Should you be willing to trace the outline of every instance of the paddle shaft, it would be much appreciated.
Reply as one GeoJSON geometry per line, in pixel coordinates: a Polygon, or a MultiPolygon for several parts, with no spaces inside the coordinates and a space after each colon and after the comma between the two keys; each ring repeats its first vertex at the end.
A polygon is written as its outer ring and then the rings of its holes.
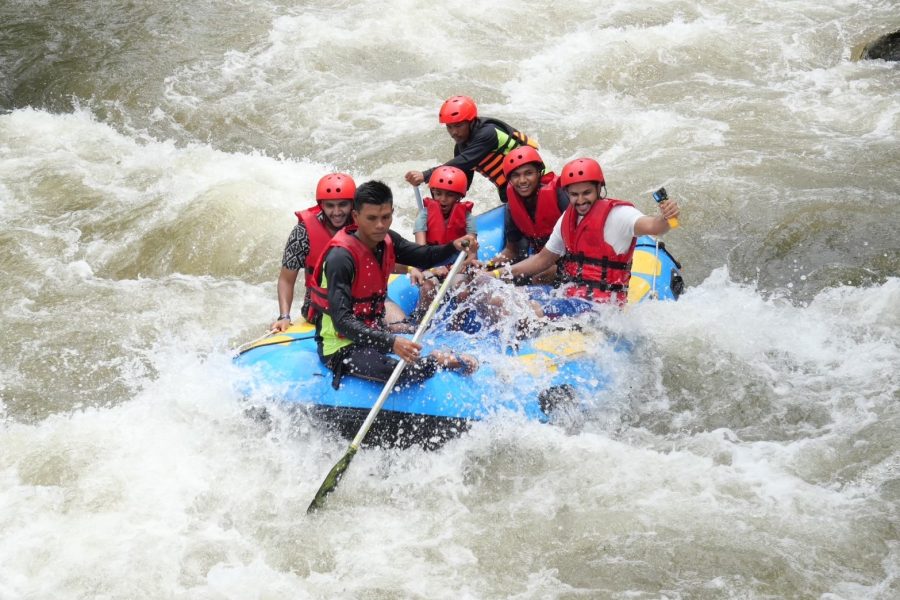
{"type": "Polygon", "coordinates": [[[274,327],[266,333],[259,337],[253,340],[244,343],[237,347],[234,351],[238,354],[242,353],[244,349],[257,343],[268,337],[277,331],[274,327]]]}
{"type": "MultiPolygon", "coordinates": [[[[323,505],[326,496],[335,489],[364,438],[407,364],[406,360],[400,359],[356,435],[345,453],[329,472],[316,494],[307,511],[309,513],[314,511],[323,505]]],[[[459,253],[449,273],[431,302],[413,337],[414,342],[419,343],[448,290],[452,280],[460,271],[466,256],[466,250],[459,253]]]]}
{"type": "Polygon", "coordinates": [[[424,207],[424,205],[422,197],[419,188],[419,186],[414,186],[414,190],[418,209],[421,211],[424,207]]]}

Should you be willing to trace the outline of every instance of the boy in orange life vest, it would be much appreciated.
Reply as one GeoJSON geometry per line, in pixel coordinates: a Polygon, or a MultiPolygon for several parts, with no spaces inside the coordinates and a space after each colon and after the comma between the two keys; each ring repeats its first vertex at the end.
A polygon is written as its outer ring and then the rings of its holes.
{"type": "MultiPolygon", "coordinates": [[[[338,230],[351,223],[352,200],[357,186],[351,176],[343,173],[332,173],[322,177],[317,184],[315,197],[317,205],[295,213],[298,219],[285,246],[277,287],[279,315],[269,329],[281,332],[291,327],[291,309],[296,281],[300,270],[304,269],[306,289],[300,315],[307,316],[310,304],[310,285],[314,267],[326,245],[338,230]]],[[[388,302],[386,320],[390,323],[401,321],[405,316],[401,308],[393,302],[388,302]]]]}
{"type": "MultiPolygon", "coordinates": [[[[461,169],[467,176],[467,189],[470,187],[476,170],[496,185],[501,202],[506,202],[506,179],[502,167],[503,157],[511,150],[522,145],[538,146],[537,142],[500,120],[486,117],[478,118],[477,107],[472,98],[465,96],[453,96],[444,102],[439,112],[439,122],[446,125],[447,131],[455,143],[454,150],[454,158],[443,164],[461,169]]],[[[415,187],[430,179],[434,168],[424,171],[409,171],[404,178],[415,187]]]]}
{"type": "Polygon", "coordinates": [[[390,229],[393,212],[393,200],[390,188],[380,181],[369,181],[359,187],[355,192],[353,215],[356,225],[342,229],[329,242],[314,270],[311,303],[315,313],[316,337],[320,358],[334,373],[333,386],[338,389],[342,375],[350,375],[381,382],[387,381],[398,361],[387,354],[393,353],[410,363],[397,382],[401,385],[421,381],[433,375],[440,366],[471,372],[477,368],[477,361],[471,356],[438,351],[421,358],[421,344],[388,332],[383,319],[388,279],[397,262],[422,268],[445,261],[462,249],[464,241],[469,241],[469,252],[477,252],[477,242],[473,236],[464,236],[446,244],[425,246],[408,241],[390,229]]]}
{"type": "MultiPolygon", "coordinates": [[[[511,151],[503,160],[503,169],[509,182],[507,186],[507,205],[505,217],[505,248],[489,262],[495,265],[506,264],[540,252],[552,233],[554,226],[569,204],[569,198],[559,181],[559,177],[552,172],[547,172],[543,160],[537,151],[529,146],[522,146],[511,151]]],[[[556,268],[552,266],[531,278],[531,283],[550,284],[556,281],[556,268]]]]}
{"type": "Polygon", "coordinates": [[[605,194],[605,180],[600,165],[594,159],[584,158],[571,161],[563,169],[559,179],[570,197],[570,205],[557,222],[549,239],[540,252],[511,267],[493,271],[496,276],[509,278],[540,273],[561,260],[560,277],[566,288],[566,298],[554,299],[542,307],[545,316],[552,318],[577,314],[591,310],[595,302],[625,303],[626,299],[632,258],[637,236],[665,234],[670,228],[668,220],[679,216],[679,209],[674,199],[659,203],[660,216],[646,216],[628,202],[607,198],[605,194]]]}

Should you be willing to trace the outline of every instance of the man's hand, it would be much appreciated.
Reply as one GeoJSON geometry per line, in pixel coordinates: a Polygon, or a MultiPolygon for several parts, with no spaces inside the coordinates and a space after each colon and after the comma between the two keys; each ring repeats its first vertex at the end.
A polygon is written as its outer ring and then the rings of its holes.
{"type": "Polygon", "coordinates": [[[274,332],[283,332],[287,330],[291,326],[291,322],[289,318],[286,318],[275,321],[270,327],[270,330],[274,332]]]}
{"type": "Polygon", "coordinates": [[[477,239],[473,234],[468,234],[453,241],[454,247],[459,251],[465,250],[468,254],[470,258],[476,258],[477,256],[478,244],[477,239]],[[467,247],[463,242],[468,242],[467,247]]]}
{"type": "Polygon", "coordinates": [[[658,204],[661,216],[667,220],[677,218],[680,213],[679,208],[675,200],[671,199],[668,199],[658,204]]]}
{"type": "Polygon", "coordinates": [[[410,171],[406,173],[405,178],[407,182],[414,186],[418,186],[424,182],[424,177],[423,172],[419,171],[410,171]]]}
{"type": "Polygon", "coordinates": [[[392,349],[393,353],[410,363],[415,362],[419,357],[422,346],[404,337],[398,336],[395,339],[392,349]]]}
{"type": "Polygon", "coordinates": [[[425,275],[422,271],[417,268],[413,267],[409,267],[407,274],[411,283],[416,286],[421,286],[425,281],[425,275]]]}
{"type": "Polygon", "coordinates": [[[511,263],[510,259],[502,254],[500,254],[487,261],[482,261],[475,259],[467,262],[470,270],[488,271],[492,271],[511,263]]]}

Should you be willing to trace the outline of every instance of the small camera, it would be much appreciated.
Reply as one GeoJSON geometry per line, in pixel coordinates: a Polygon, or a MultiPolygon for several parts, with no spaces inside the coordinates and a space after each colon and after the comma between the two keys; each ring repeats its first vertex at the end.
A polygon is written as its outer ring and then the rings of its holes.
{"type": "Polygon", "coordinates": [[[668,199],[667,193],[664,187],[662,187],[653,193],[653,198],[656,203],[660,203],[668,199]]]}

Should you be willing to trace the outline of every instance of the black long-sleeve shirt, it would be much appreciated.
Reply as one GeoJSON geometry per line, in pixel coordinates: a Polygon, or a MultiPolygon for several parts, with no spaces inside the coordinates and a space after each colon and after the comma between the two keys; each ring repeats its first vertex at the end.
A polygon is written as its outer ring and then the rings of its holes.
{"type": "MultiPolygon", "coordinates": [[[[451,166],[459,168],[467,174],[469,188],[472,184],[475,168],[488,153],[496,150],[498,142],[497,130],[498,126],[492,123],[485,122],[480,119],[476,119],[469,138],[466,142],[454,146],[454,158],[439,166],[451,166]]],[[[424,182],[428,182],[432,173],[437,166],[423,172],[424,182]]]]}
{"type": "MultiPolygon", "coordinates": [[[[351,288],[355,273],[355,265],[350,252],[343,248],[336,247],[331,249],[327,255],[324,267],[324,274],[327,280],[328,313],[338,333],[356,343],[370,346],[384,353],[392,352],[395,336],[386,330],[369,327],[354,315],[351,288]]],[[[427,268],[442,263],[452,256],[456,251],[452,243],[433,246],[416,244],[405,239],[392,230],[388,230],[393,242],[397,263],[422,268],[427,268]]],[[[381,241],[374,250],[376,258],[380,264],[386,244],[381,241]]],[[[320,338],[320,329],[321,319],[317,319],[317,338],[320,338]]]]}

